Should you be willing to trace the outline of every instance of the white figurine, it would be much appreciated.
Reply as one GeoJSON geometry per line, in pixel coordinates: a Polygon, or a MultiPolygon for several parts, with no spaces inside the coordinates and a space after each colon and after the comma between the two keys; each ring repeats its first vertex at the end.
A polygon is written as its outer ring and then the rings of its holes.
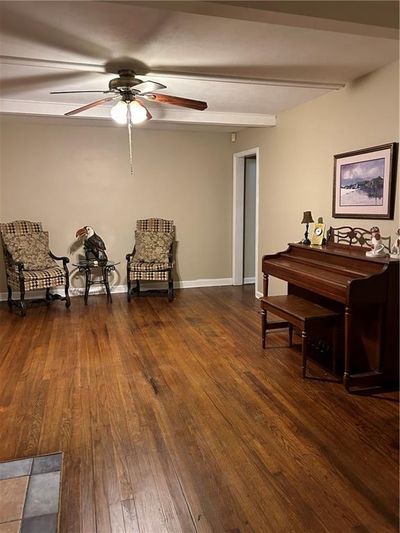
{"type": "Polygon", "coordinates": [[[393,258],[400,258],[400,227],[397,231],[397,234],[395,235],[393,244],[391,250],[390,257],[393,258]]]}
{"type": "Polygon", "coordinates": [[[381,257],[386,255],[386,254],[383,243],[382,242],[379,228],[375,226],[375,227],[371,228],[370,233],[371,231],[372,237],[371,242],[369,243],[372,248],[372,250],[366,252],[366,256],[371,257],[381,257]]]}

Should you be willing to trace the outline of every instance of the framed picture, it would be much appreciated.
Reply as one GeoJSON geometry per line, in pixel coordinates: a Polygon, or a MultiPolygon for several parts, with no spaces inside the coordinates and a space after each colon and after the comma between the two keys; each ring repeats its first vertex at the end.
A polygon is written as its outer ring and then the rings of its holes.
{"type": "Polygon", "coordinates": [[[350,152],[334,155],[333,217],[338,218],[392,219],[394,214],[395,187],[398,143],[392,143],[350,152]]]}

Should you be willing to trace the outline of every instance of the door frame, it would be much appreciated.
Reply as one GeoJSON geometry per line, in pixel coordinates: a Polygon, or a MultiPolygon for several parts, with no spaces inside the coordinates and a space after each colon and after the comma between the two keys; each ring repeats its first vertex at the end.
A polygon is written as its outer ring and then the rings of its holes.
{"type": "Polygon", "coordinates": [[[255,292],[257,295],[258,265],[258,250],[259,228],[259,146],[239,152],[233,154],[233,205],[232,230],[233,234],[232,253],[232,281],[233,285],[243,285],[243,258],[244,252],[243,248],[244,240],[244,191],[245,169],[245,157],[256,155],[256,194],[255,217],[255,292]]]}

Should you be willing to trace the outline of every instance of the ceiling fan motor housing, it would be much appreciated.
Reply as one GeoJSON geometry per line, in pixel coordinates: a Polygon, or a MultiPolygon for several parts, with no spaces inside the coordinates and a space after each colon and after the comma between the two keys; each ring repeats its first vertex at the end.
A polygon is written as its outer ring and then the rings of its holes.
{"type": "Polygon", "coordinates": [[[135,72],[132,70],[120,70],[118,73],[120,77],[110,80],[109,85],[109,90],[120,90],[129,89],[143,82],[135,77],[135,72]]]}

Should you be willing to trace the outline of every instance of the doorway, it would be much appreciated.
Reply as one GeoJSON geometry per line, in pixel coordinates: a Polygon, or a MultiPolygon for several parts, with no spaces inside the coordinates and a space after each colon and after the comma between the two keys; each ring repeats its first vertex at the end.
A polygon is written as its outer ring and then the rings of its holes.
{"type": "Polygon", "coordinates": [[[258,237],[259,183],[259,148],[255,148],[233,154],[233,260],[232,271],[233,285],[242,285],[248,283],[255,283],[255,293],[257,294],[256,288],[258,269],[258,237]]]}

